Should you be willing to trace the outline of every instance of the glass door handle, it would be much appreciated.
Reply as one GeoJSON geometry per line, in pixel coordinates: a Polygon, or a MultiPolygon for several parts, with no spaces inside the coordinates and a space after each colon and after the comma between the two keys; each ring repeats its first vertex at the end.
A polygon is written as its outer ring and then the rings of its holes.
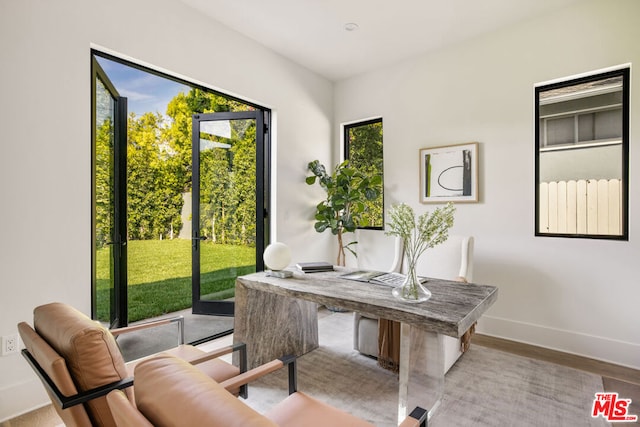
{"type": "Polygon", "coordinates": [[[206,236],[203,236],[199,237],[192,237],[192,245],[193,249],[198,249],[198,242],[201,241],[207,240],[207,238],[206,236]]]}
{"type": "Polygon", "coordinates": [[[122,242],[118,241],[110,241],[103,243],[106,245],[115,245],[119,244],[126,245],[127,243],[126,239],[125,241],[122,242]]]}

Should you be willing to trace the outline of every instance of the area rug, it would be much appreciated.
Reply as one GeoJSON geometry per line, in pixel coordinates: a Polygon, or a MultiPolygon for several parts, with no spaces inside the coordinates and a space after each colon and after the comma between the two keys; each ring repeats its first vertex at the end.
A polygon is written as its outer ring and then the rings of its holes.
{"type": "MultiPolygon", "coordinates": [[[[590,417],[595,392],[603,391],[602,377],[593,374],[472,344],[469,351],[462,356],[445,376],[445,393],[441,404],[428,424],[433,427],[460,426],[599,426],[610,425],[603,419],[590,417]]],[[[298,358],[298,389],[321,400],[371,422],[379,427],[395,426],[398,386],[397,375],[378,367],[375,360],[359,354],[352,346],[353,322],[352,313],[334,313],[319,320],[320,348],[298,358]]],[[[286,370],[281,370],[251,384],[247,403],[260,412],[265,412],[287,396],[287,381],[286,370]]]]}

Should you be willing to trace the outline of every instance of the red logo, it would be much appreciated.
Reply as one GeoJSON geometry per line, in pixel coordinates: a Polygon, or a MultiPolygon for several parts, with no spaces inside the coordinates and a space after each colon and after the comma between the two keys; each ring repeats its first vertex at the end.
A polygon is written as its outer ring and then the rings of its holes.
{"type": "Polygon", "coordinates": [[[596,393],[593,405],[591,416],[595,418],[601,415],[610,422],[634,422],[638,420],[638,416],[628,414],[628,409],[632,399],[622,399],[618,397],[618,393],[613,393],[596,393]]]}

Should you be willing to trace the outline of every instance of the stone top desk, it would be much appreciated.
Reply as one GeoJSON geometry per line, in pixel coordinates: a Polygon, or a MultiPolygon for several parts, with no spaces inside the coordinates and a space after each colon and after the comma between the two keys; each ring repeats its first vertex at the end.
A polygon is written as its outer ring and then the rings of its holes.
{"type": "Polygon", "coordinates": [[[404,419],[408,408],[419,406],[429,409],[429,418],[440,403],[444,388],[442,335],[460,337],[497,300],[497,288],[493,286],[472,284],[435,279],[431,279],[425,284],[432,294],[430,300],[420,303],[404,303],[392,297],[390,286],[348,280],[340,276],[353,270],[337,267],[334,272],[309,273],[295,272],[292,278],[269,277],[263,272],[238,277],[236,282],[235,303],[234,341],[247,343],[248,364],[251,368],[287,354],[300,356],[318,347],[317,304],[324,304],[401,322],[401,344],[399,386],[399,419],[404,419]]]}

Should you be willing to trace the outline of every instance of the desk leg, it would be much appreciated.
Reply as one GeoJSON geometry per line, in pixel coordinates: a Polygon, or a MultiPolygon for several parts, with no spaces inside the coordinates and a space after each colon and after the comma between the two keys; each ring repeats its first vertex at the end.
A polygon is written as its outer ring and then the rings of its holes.
{"type": "Polygon", "coordinates": [[[444,391],[444,372],[443,339],[442,335],[417,328],[402,322],[401,327],[399,387],[398,423],[399,425],[416,406],[428,410],[428,418],[431,418],[441,401],[444,391]]]}
{"type": "MultiPolygon", "coordinates": [[[[234,328],[234,343],[243,342],[247,345],[247,368],[251,369],[285,355],[301,356],[308,352],[318,348],[318,307],[317,303],[291,298],[247,288],[237,280],[235,293],[234,328]]],[[[237,362],[234,355],[234,365],[237,362]]]]}

